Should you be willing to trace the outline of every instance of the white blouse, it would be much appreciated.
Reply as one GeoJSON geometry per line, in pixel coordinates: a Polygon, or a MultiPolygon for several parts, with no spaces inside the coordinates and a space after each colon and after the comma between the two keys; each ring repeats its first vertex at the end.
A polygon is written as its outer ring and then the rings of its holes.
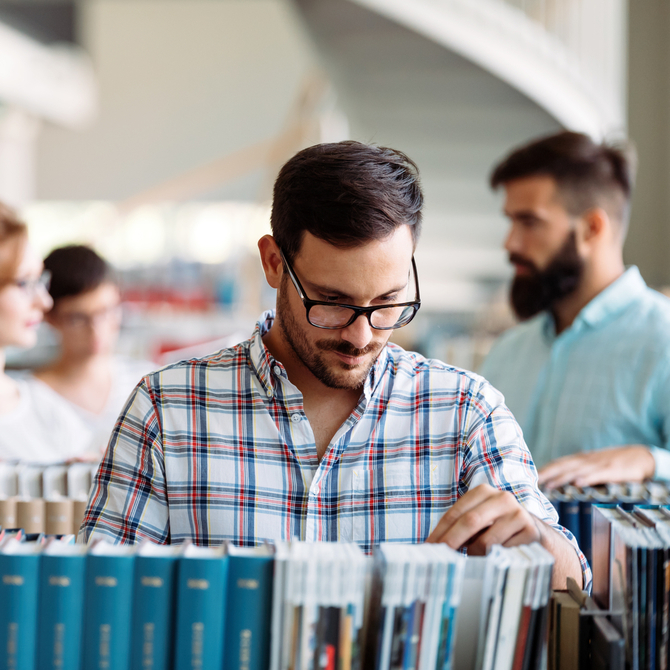
{"type": "Polygon", "coordinates": [[[106,447],[116,420],[130,394],[143,375],[155,368],[152,363],[117,357],[114,362],[113,379],[108,399],[102,413],[96,414],[82,408],[63,397],[45,383],[29,374],[21,374],[13,377],[19,386],[20,398],[18,408],[7,414],[0,413],[0,461],[4,460],[38,464],[52,464],[80,457],[101,457],[106,447]]]}
{"type": "Polygon", "coordinates": [[[9,413],[0,413],[0,460],[18,461],[37,464],[51,464],[65,461],[85,454],[89,448],[90,436],[83,428],[82,423],[66,401],[56,394],[46,385],[34,379],[20,377],[15,380],[19,387],[20,398],[18,407],[9,413]]]}

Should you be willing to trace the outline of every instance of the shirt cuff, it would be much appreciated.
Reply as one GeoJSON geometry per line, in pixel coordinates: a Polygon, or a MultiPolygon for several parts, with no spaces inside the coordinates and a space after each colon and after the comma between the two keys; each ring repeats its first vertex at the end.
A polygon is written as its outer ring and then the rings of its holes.
{"type": "Polygon", "coordinates": [[[650,446],[649,448],[654,459],[655,463],[655,468],[654,479],[666,481],[670,481],[670,453],[667,449],[654,446],[650,446]]]}

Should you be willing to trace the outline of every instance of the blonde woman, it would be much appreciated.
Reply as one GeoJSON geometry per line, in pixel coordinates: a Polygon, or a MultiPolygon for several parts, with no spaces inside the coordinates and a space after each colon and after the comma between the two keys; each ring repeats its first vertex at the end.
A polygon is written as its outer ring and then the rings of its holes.
{"type": "Polygon", "coordinates": [[[49,393],[44,392],[40,385],[21,378],[10,377],[5,371],[6,347],[33,347],[37,339],[37,331],[45,312],[51,308],[52,300],[48,292],[49,274],[44,271],[42,260],[29,243],[26,226],[11,209],[0,203],[0,460],[6,460],[45,464],[64,461],[77,457],[88,447],[82,439],[80,424],[64,403],[55,402],[49,393]]]}

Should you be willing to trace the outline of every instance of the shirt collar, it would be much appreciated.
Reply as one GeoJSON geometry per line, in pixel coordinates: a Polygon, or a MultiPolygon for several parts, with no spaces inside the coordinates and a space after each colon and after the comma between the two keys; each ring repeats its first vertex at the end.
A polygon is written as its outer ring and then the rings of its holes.
{"type": "Polygon", "coordinates": [[[275,314],[274,310],[268,310],[263,313],[256,324],[253,334],[250,340],[249,349],[250,364],[264,388],[268,397],[274,396],[274,387],[272,375],[272,368],[277,364],[262,340],[263,336],[269,331],[274,322],[275,314]]]}
{"type": "MultiPolygon", "coordinates": [[[[256,324],[249,346],[250,364],[269,397],[274,396],[274,378],[272,373],[286,375],[283,365],[275,360],[263,342],[262,338],[271,328],[275,319],[275,310],[268,310],[263,313],[256,324]]],[[[384,375],[389,362],[388,346],[385,346],[375,362],[365,382],[363,391],[368,402],[384,375]]]]}
{"type": "Polygon", "coordinates": [[[623,274],[591,300],[581,311],[575,320],[574,325],[582,325],[596,327],[604,325],[610,321],[642,296],[647,286],[636,266],[631,266],[623,274]]]}
{"type": "MultiPolygon", "coordinates": [[[[605,325],[638,299],[644,292],[647,286],[636,266],[631,266],[619,277],[590,301],[579,313],[570,327],[566,332],[575,332],[587,327],[595,328],[605,325]]],[[[549,342],[556,339],[555,322],[552,313],[548,311],[539,316],[544,320],[542,325],[544,334],[549,342]]]]}

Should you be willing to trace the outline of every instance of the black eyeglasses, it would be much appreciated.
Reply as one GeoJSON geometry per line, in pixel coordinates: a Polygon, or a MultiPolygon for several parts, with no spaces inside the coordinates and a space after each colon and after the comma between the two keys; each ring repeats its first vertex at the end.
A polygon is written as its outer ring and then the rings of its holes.
{"type": "Polygon", "coordinates": [[[315,327],[325,329],[342,329],[348,327],[361,315],[365,315],[371,328],[379,330],[391,330],[401,328],[411,322],[421,305],[418,277],[415,262],[413,256],[411,261],[415,284],[415,301],[367,307],[362,307],[346,304],[309,300],[292,267],[280,250],[282,259],[294,286],[306,309],[306,316],[309,323],[315,327]]]}

